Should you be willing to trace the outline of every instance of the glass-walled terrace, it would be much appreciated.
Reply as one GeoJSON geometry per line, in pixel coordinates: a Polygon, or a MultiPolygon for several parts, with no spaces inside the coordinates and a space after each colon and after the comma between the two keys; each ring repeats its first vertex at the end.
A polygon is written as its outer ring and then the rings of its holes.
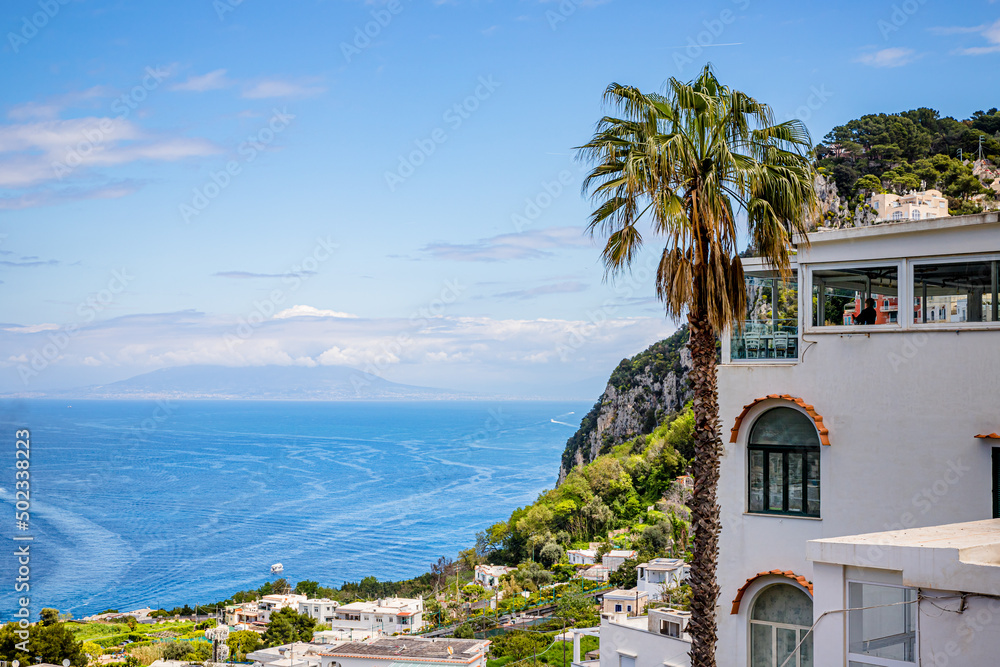
{"type": "Polygon", "coordinates": [[[778,276],[748,275],[746,279],[747,291],[747,315],[741,330],[733,330],[730,346],[730,357],[732,361],[743,360],[796,359],[798,355],[798,286],[795,280],[783,280],[778,276]]]}

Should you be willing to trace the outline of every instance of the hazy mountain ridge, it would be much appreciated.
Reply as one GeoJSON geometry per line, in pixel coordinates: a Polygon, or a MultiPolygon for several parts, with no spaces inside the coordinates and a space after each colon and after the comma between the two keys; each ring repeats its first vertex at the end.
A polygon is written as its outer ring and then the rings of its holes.
{"type": "Polygon", "coordinates": [[[74,389],[31,393],[32,397],[91,399],[220,399],[243,400],[372,400],[376,399],[421,400],[443,400],[480,397],[469,393],[395,383],[350,367],[338,366],[273,366],[239,367],[194,365],[161,369],[104,385],[96,385],[74,389]]]}

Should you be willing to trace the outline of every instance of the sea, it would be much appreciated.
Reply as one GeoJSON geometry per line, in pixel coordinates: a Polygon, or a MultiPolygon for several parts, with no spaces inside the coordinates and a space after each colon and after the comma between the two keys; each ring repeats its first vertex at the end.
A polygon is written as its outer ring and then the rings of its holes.
{"type": "Polygon", "coordinates": [[[582,402],[475,401],[387,402],[130,401],[0,400],[0,536],[7,535],[8,548],[0,552],[0,621],[10,621],[21,597],[30,597],[33,617],[44,605],[80,617],[112,608],[126,610],[212,603],[272,580],[271,564],[282,563],[287,581],[313,580],[330,587],[372,575],[381,580],[405,579],[427,572],[432,562],[474,545],[476,534],[555,485],[561,453],[589,406],[582,402]],[[16,525],[16,429],[30,430],[29,525],[16,525]],[[13,552],[27,544],[30,556],[26,575],[13,552]],[[30,592],[14,592],[17,578],[27,576],[30,592]]]}

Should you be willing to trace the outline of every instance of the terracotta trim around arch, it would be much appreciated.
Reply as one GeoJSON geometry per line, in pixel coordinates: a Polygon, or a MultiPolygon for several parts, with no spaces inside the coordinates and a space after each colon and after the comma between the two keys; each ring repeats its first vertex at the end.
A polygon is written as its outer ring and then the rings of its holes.
{"type": "Polygon", "coordinates": [[[731,614],[735,615],[739,613],[741,602],[746,591],[751,584],[761,577],[776,575],[785,577],[798,583],[808,590],[811,597],[813,594],[813,584],[805,579],[806,578],[791,571],[783,571],[775,569],[767,572],[761,572],[747,579],[744,585],[740,587],[734,601],[733,599],[731,614]]]}
{"type": "Polygon", "coordinates": [[[737,443],[739,431],[743,420],[747,414],[754,406],[763,401],[771,399],[777,399],[791,401],[803,408],[806,412],[814,421],[820,438],[821,444],[827,446],[831,444],[829,438],[829,431],[823,422],[823,417],[815,411],[814,406],[808,404],[801,398],[794,397],[788,394],[772,394],[756,399],[749,404],[744,406],[743,410],[737,418],[731,432],[731,436],[730,443],[737,443]]]}
{"type": "Polygon", "coordinates": [[[1000,434],[995,432],[993,433],[976,435],[975,438],[984,439],[996,439],[1000,440],[1000,434]]]}

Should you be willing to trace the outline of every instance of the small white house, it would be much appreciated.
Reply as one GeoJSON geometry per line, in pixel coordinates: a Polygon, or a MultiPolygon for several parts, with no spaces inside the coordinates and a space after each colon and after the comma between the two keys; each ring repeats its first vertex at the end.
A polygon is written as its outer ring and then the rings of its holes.
{"type": "Polygon", "coordinates": [[[567,555],[569,563],[575,565],[594,565],[597,561],[597,551],[594,549],[571,549],[567,551],[567,555]]]}
{"type": "Polygon", "coordinates": [[[313,618],[320,624],[330,624],[334,620],[336,609],[340,606],[339,602],[324,598],[318,599],[308,599],[300,603],[298,609],[299,613],[306,614],[313,618]]]}
{"type": "Polygon", "coordinates": [[[475,566],[474,573],[474,583],[482,586],[488,590],[492,590],[498,586],[501,577],[516,569],[517,568],[502,566],[481,564],[475,566]]]}
{"type": "Polygon", "coordinates": [[[664,590],[678,587],[685,581],[690,570],[690,566],[681,559],[669,558],[655,558],[648,562],[638,564],[637,569],[637,588],[649,594],[651,600],[661,600],[664,590]]]}
{"type": "Polygon", "coordinates": [[[638,553],[633,550],[611,550],[602,557],[602,565],[607,568],[611,572],[617,571],[627,559],[634,559],[638,553]]]}
{"type": "Polygon", "coordinates": [[[305,602],[307,598],[305,595],[292,594],[284,595],[273,594],[264,596],[257,602],[258,616],[258,621],[265,623],[270,623],[271,614],[283,608],[292,608],[297,611],[300,603],[305,602]]]}

